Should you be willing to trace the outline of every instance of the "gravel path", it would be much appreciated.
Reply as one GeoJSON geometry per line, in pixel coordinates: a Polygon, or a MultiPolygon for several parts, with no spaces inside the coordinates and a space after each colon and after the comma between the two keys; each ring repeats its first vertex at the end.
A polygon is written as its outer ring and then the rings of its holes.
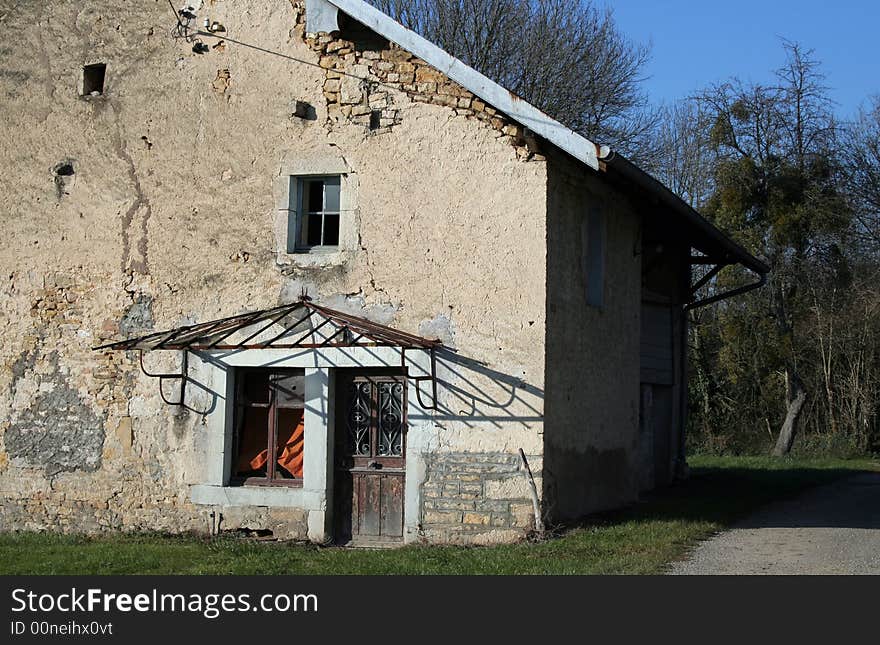
{"type": "Polygon", "coordinates": [[[864,473],[812,490],[793,500],[770,505],[735,526],[698,546],[687,560],[673,564],[669,573],[678,575],[703,574],[880,574],[880,473],[864,473]]]}

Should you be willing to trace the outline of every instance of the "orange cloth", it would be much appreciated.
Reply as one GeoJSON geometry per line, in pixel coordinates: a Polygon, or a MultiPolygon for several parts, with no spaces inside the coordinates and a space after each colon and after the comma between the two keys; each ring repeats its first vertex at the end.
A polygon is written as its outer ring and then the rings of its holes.
{"type": "MultiPolygon", "coordinates": [[[[277,464],[284,468],[295,478],[302,478],[304,451],[304,420],[303,410],[279,410],[277,434],[277,464]],[[291,419],[282,425],[281,412],[291,413],[291,419]]],[[[259,471],[266,466],[268,449],[264,449],[249,462],[251,469],[259,471]]]]}

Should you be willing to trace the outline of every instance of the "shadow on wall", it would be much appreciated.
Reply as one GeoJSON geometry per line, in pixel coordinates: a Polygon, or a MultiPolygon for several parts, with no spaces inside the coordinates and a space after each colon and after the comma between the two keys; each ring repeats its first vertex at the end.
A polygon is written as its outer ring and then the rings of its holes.
{"type": "MultiPolygon", "coordinates": [[[[410,421],[458,422],[467,428],[476,428],[485,423],[499,430],[509,423],[516,423],[525,428],[543,421],[544,390],[527,383],[524,379],[491,369],[485,363],[459,355],[452,350],[444,348],[437,351],[437,386],[438,398],[436,411],[427,410],[422,414],[410,415],[410,421]]],[[[184,409],[202,415],[211,414],[225,395],[198,381],[198,376],[190,372],[186,378],[187,390],[184,409]],[[189,386],[197,387],[198,393],[194,395],[189,386]]],[[[429,376],[427,364],[408,360],[412,353],[407,353],[407,365],[409,376],[429,376]]],[[[231,369],[219,358],[203,352],[192,352],[204,362],[222,370],[231,369]]],[[[377,366],[382,358],[369,347],[358,347],[359,351],[367,351],[376,361],[357,361],[354,366],[368,368],[377,366]]],[[[422,400],[428,405],[432,401],[429,381],[420,382],[422,400]]],[[[168,400],[176,402],[178,396],[171,385],[164,385],[163,394],[168,400]]],[[[272,367],[286,362],[287,358],[264,361],[262,367],[272,367]]],[[[384,367],[399,367],[401,363],[394,364],[384,361],[384,367]]],[[[343,367],[350,368],[352,364],[346,363],[343,367]]],[[[165,375],[166,382],[171,378],[165,375]]]]}
{"type": "MultiPolygon", "coordinates": [[[[142,372],[147,376],[158,381],[157,386],[159,395],[166,404],[179,407],[189,412],[203,416],[209,415],[215,411],[219,400],[224,398],[224,394],[218,393],[199,381],[188,368],[188,360],[181,359],[179,372],[168,372],[160,373],[152,372],[145,364],[142,354],[139,360],[142,372]],[[192,392],[191,387],[196,387],[197,393],[192,392]],[[170,381],[172,385],[165,385],[170,381]]],[[[200,355],[202,359],[208,362],[208,357],[200,355]]],[[[212,361],[216,366],[225,367],[220,364],[212,361]]],[[[185,356],[185,351],[180,353],[185,356]]]]}
{"type": "MultiPolygon", "coordinates": [[[[459,355],[452,350],[445,348],[437,351],[437,377],[438,395],[437,410],[430,418],[436,421],[458,421],[468,427],[475,427],[479,424],[487,423],[496,428],[501,428],[505,424],[514,422],[528,428],[530,424],[543,422],[543,409],[544,391],[528,383],[522,378],[491,369],[485,363],[459,355]]],[[[423,393],[424,400],[430,398],[423,393]]]]}

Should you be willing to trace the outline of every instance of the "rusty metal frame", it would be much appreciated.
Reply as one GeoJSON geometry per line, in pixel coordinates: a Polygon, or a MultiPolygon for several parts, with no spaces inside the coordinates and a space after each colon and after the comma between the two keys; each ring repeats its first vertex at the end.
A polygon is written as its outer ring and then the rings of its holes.
{"type": "Polygon", "coordinates": [[[141,337],[104,344],[93,348],[95,350],[139,350],[141,370],[148,376],[160,379],[160,394],[164,402],[170,405],[184,405],[186,384],[188,377],[188,351],[236,351],[252,349],[305,349],[379,347],[401,348],[401,366],[406,368],[406,352],[413,350],[428,351],[430,356],[430,374],[425,376],[407,376],[415,383],[416,395],[419,404],[425,410],[437,410],[437,382],[436,349],[442,347],[441,341],[428,339],[382,325],[366,319],[316,304],[304,293],[296,302],[265,310],[248,312],[211,321],[148,334],[141,337]],[[143,364],[143,352],[155,350],[180,350],[183,354],[181,374],[154,374],[147,371],[143,364]],[[171,401],[163,394],[162,383],[174,379],[181,380],[180,401],[171,401]],[[236,333],[254,325],[261,325],[257,332],[248,332],[248,336],[239,342],[223,342],[236,333]],[[284,329],[269,340],[258,342],[253,341],[276,324],[281,324],[284,329]],[[421,385],[422,381],[431,381],[431,403],[427,404],[423,401],[421,385]],[[297,329],[315,314],[321,319],[307,331],[297,329]],[[336,329],[324,339],[316,337],[316,332],[328,326],[336,329]],[[298,312],[302,314],[291,324],[283,323],[284,319],[298,312]],[[290,335],[296,340],[281,342],[290,335]]]}
{"type": "Polygon", "coordinates": [[[144,350],[139,350],[139,362],[141,370],[146,376],[159,379],[159,392],[162,399],[166,404],[174,406],[185,406],[185,397],[186,385],[188,378],[188,351],[183,349],[182,354],[181,372],[178,374],[156,374],[148,372],[144,366],[143,359],[144,350]],[[162,386],[165,380],[179,379],[181,381],[180,386],[180,396],[178,401],[169,401],[166,397],[162,386]]]}
{"type": "Polygon", "coordinates": [[[149,334],[138,338],[104,344],[93,348],[95,350],[136,350],[150,351],[159,349],[201,351],[263,349],[304,349],[334,347],[399,347],[428,350],[441,346],[440,340],[432,340],[385,326],[363,318],[328,308],[312,302],[308,296],[301,296],[297,302],[265,310],[240,314],[212,321],[149,334]],[[280,323],[289,315],[304,310],[306,314],[292,324],[285,324],[283,331],[267,341],[251,342],[273,325],[280,323]],[[325,319],[291,342],[279,343],[284,337],[292,334],[296,328],[309,319],[314,313],[325,319]],[[240,342],[221,343],[236,332],[259,323],[267,323],[240,342]],[[314,333],[328,324],[338,328],[330,337],[319,342],[314,333]],[[346,330],[352,334],[352,339],[346,338],[346,330]],[[368,342],[356,342],[366,338],[368,342]],[[342,334],[343,338],[333,343],[342,334]]]}
{"type": "MultiPolygon", "coordinates": [[[[413,381],[415,385],[416,397],[419,404],[424,410],[438,410],[436,359],[436,349],[433,347],[428,350],[430,358],[430,376],[407,376],[408,379],[413,381]],[[421,384],[424,381],[431,381],[432,391],[432,402],[429,406],[422,401],[421,384]]],[[[406,351],[413,348],[402,348],[401,353],[401,367],[406,368],[406,351]]]]}

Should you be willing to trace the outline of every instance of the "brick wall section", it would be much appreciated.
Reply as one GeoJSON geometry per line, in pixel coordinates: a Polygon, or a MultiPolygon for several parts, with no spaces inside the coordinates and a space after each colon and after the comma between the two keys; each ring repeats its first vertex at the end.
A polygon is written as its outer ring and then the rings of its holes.
{"type": "Polygon", "coordinates": [[[364,126],[368,134],[377,135],[389,132],[400,119],[399,107],[394,104],[395,92],[403,93],[411,101],[447,106],[458,116],[479,120],[495,130],[498,138],[503,139],[515,148],[519,160],[544,160],[535,137],[524,128],[490,106],[460,85],[409,52],[367,31],[360,31],[352,36],[358,41],[346,40],[337,35],[305,33],[305,12],[303,3],[293,0],[296,19],[295,32],[320,56],[318,65],[325,70],[323,94],[327,102],[329,127],[338,122],[348,121],[364,126]]]}
{"type": "MultiPolygon", "coordinates": [[[[449,542],[484,542],[507,541],[525,536],[534,526],[533,504],[529,495],[527,480],[518,454],[457,452],[436,454],[427,457],[427,476],[421,488],[422,496],[421,524],[424,536],[432,541],[449,542]]],[[[537,480],[536,463],[540,463],[538,457],[530,457],[529,461],[537,480]]]]}

